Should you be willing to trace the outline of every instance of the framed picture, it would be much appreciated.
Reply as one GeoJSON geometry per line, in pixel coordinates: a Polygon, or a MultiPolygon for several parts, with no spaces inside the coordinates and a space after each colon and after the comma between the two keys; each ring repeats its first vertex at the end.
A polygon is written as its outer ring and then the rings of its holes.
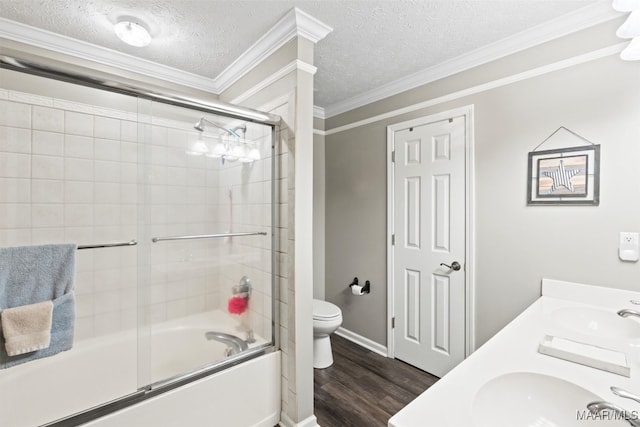
{"type": "Polygon", "coordinates": [[[528,205],[599,205],[599,173],[600,145],[584,146],[542,151],[533,151],[528,154],[528,205]]]}

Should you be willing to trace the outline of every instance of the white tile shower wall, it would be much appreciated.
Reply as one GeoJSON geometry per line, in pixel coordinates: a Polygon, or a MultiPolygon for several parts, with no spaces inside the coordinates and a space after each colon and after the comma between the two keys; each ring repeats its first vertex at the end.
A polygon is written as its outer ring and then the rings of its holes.
{"type": "Polygon", "coordinates": [[[291,98],[288,101],[270,111],[274,114],[279,115],[282,119],[280,131],[275,139],[275,171],[276,211],[276,259],[275,274],[279,297],[275,303],[279,318],[279,339],[282,355],[281,366],[282,370],[281,383],[282,396],[281,401],[283,414],[289,414],[290,409],[295,408],[296,397],[295,386],[295,345],[294,286],[295,282],[293,256],[294,233],[292,196],[293,192],[294,161],[291,148],[295,146],[295,138],[288,124],[292,116],[290,112],[291,106],[291,98]]]}
{"type": "MultiPolygon", "coordinates": [[[[18,92],[3,90],[0,102],[0,246],[64,242],[91,243],[190,234],[208,234],[227,231],[268,231],[271,223],[270,200],[270,129],[250,124],[246,136],[262,146],[263,159],[251,165],[237,163],[221,165],[219,159],[187,156],[185,151],[189,142],[198,137],[191,124],[139,115],[141,126],[134,120],[139,116],[134,112],[119,111],[18,92]],[[138,144],[138,132],[143,136],[144,144],[138,144]],[[140,192],[140,183],[145,183],[145,190],[140,192]]],[[[94,249],[78,251],[76,287],[77,297],[77,338],[83,339],[134,327],[138,321],[138,297],[142,307],[143,321],[153,323],[213,308],[225,308],[231,286],[246,274],[254,284],[250,313],[241,320],[264,336],[271,337],[270,237],[261,237],[142,243],[151,249],[147,279],[138,291],[137,251],[133,248],[94,249]]]]}
{"type": "Polygon", "coordinates": [[[247,124],[246,138],[260,150],[261,160],[251,163],[229,162],[223,163],[218,159],[214,159],[215,167],[219,172],[217,211],[216,217],[223,221],[218,224],[220,232],[266,232],[267,236],[236,237],[225,240],[218,253],[218,259],[226,266],[220,269],[220,307],[225,310],[228,299],[232,297],[232,287],[238,284],[243,276],[249,277],[253,288],[248,311],[239,318],[245,327],[264,337],[271,337],[272,333],[271,249],[272,243],[271,229],[272,217],[271,207],[272,189],[272,177],[271,128],[247,124]]]}
{"type": "MultiPolygon", "coordinates": [[[[6,91],[7,98],[0,101],[0,245],[8,246],[68,242],[82,244],[133,239],[137,233],[136,196],[132,197],[128,179],[120,173],[130,167],[138,168],[134,160],[123,157],[119,149],[122,144],[137,144],[136,123],[118,120],[55,107],[59,100],[20,92],[6,91]]],[[[77,338],[82,339],[136,326],[136,249],[119,248],[78,251],[76,284],[77,300],[77,338]]],[[[83,105],[66,102],[68,107],[84,111],[83,105]]]]}
{"type": "MultiPolygon", "coordinates": [[[[214,234],[232,231],[266,231],[270,221],[270,214],[264,217],[259,215],[265,210],[263,192],[252,190],[255,200],[246,197],[250,186],[257,182],[263,189],[264,175],[263,159],[252,164],[230,163],[222,164],[221,160],[202,156],[186,156],[187,146],[200,136],[193,130],[193,122],[179,123],[154,118],[152,127],[148,130],[153,144],[145,149],[145,162],[149,169],[147,198],[148,214],[152,236],[169,236],[214,234]],[[254,222],[246,215],[250,211],[258,211],[254,222]]],[[[270,263],[262,264],[270,247],[270,237],[232,238],[158,242],[151,247],[151,268],[149,286],[145,287],[143,297],[148,303],[143,317],[149,323],[181,316],[194,312],[220,308],[226,310],[232,282],[236,285],[243,275],[249,276],[257,290],[251,300],[251,314],[243,315],[239,320],[260,335],[264,332],[262,284],[270,273],[270,263]]],[[[261,136],[263,126],[248,124],[247,137],[253,139],[267,156],[271,141],[261,136]]],[[[213,146],[214,141],[207,135],[204,140],[213,146]]]]}

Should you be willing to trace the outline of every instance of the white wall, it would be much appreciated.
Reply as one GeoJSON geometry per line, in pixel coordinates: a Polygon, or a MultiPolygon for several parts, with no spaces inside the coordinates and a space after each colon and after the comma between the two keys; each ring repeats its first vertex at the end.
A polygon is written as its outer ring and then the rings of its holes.
{"type": "Polygon", "coordinates": [[[325,164],[325,139],[323,135],[314,134],[313,141],[313,160],[314,164],[313,169],[314,173],[313,182],[313,256],[314,264],[313,295],[314,299],[325,300],[325,194],[326,180],[325,173],[326,169],[325,164]]]}

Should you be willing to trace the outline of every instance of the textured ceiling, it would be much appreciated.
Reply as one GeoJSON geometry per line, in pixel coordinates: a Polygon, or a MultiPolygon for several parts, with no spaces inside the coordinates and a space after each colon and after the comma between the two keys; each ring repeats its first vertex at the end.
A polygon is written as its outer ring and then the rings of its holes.
{"type": "Polygon", "coordinates": [[[335,29],[316,46],[315,64],[318,68],[315,81],[315,105],[326,107],[540,24],[598,1],[592,0],[283,0],[0,0],[0,16],[16,21],[200,75],[214,78],[273,26],[294,5],[335,29]],[[118,40],[113,31],[113,24],[126,15],[134,17],[150,28],[153,40],[150,46],[143,48],[129,47],[118,40]]]}

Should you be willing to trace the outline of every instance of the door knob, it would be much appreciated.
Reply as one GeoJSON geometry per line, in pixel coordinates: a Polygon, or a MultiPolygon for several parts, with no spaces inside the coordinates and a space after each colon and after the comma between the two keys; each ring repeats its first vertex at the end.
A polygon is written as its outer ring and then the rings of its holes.
{"type": "Polygon", "coordinates": [[[450,265],[446,265],[448,264],[442,263],[439,265],[444,266],[455,271],[457,271],[461,269],[461,266],[459,262],[455,261],[450,265]]]}

